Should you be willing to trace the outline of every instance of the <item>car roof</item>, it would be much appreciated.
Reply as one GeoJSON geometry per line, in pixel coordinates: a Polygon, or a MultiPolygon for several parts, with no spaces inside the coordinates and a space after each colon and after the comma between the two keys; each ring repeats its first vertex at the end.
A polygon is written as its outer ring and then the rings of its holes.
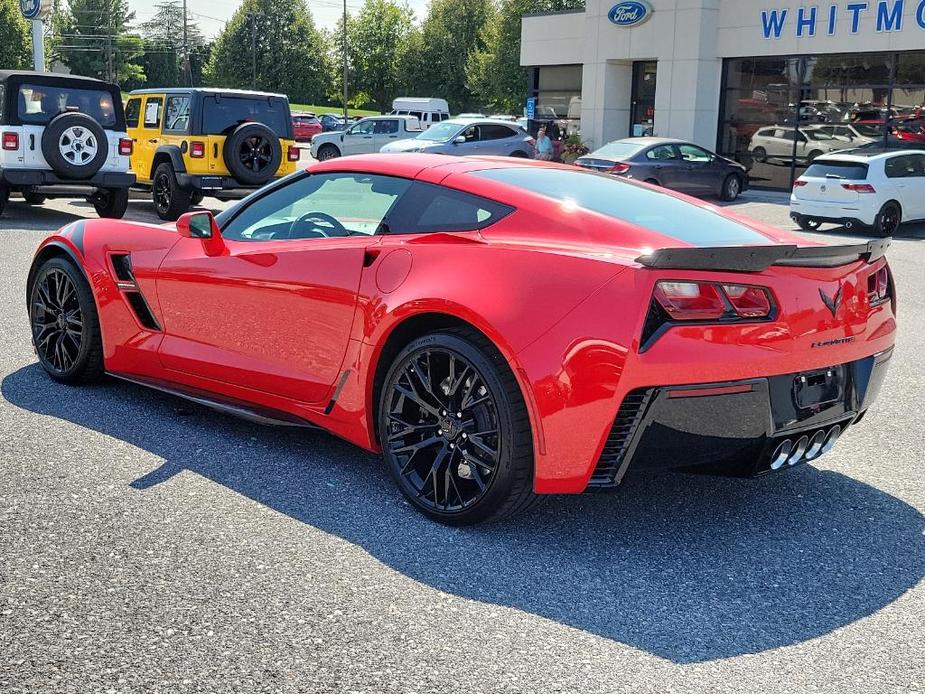
{"type": "Polygon", "coordinates": [[[648,136],[643,137],[634,137],[624,138],[615,141],[635,144],[639,144],[641,146],[649,146],[663,144],[687,144],[689,143],[685,140],[675,138],[648,136]]]}
{"type": "Polygon", "coordinates": [[[581,171],[576,167],[563,164],[553,164],[518,158],[483,156],[449,157],[440,154],[418,153],[374,153],[335,158],[309,165],[306,170],[313,173],[330,172],[348,172],[375,173],[412,178],[421,178],[428,172],[427,178],[433,181],[440,180],[450,175],[488,169],[509,168],[522,168],[526,166],[542,166],[577,171],[581,171]],[[433,175],[438,168],[440,175],[433,175]]]}
{"type": "Polygon", "coordinates": [[[842,160],[842,161],[867,162],[871,160],[888,158],[891,156],[903,156],[918,151],[925,155],[925,145],[921,150],[892,148],[886,149],[880,148],[841,150],[816,157],[815,161],[842,160]]]}
{"type": "Polygon", "coordinates": [[[149,88],[130,91],[129,96],[156,94],[185,94],[193,92],[207,94],[216,94],[220,95],[225,94],[233,96],[258,97],[264,98],[269,97],[288,99],[284,94],[246,90],[214,88],[185,87],[172,87],[168,88],[149,88]]]}
{"type": "Polygon", "coordinates": [[[494,124],[507,126],[518,125],[513,121],[503,120],[495,118],[485,117],[467,117],[463,118],[457,117],[442,121],[442,123],[448,123],[462,125],[494,124]]]}
{"type": "Polygon", "coordinates": [[[94,78],[64,73],[48,72],[42,72],[23,70],[0,70],[0,80],[5,80],[11,77],[40,77],[62,79],[67,80],[69,79],[90,82],[95,82],[108,85],[110,83],[94,78]]]}

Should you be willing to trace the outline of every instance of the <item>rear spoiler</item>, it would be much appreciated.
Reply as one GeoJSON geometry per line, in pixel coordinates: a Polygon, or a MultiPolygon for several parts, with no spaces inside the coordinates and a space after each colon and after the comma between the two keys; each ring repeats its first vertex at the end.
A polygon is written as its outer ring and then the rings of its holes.
{"type": "Polygon", "coordinates": [[[835,267],[852,263],[861,260],[871,263],[884,256],[891,243],[891,238],[873,240],[865,244],[803,247],[792,245],[724,247],[692,247],[660,249],[637,258],[636,262],[648,268],[747,272],[761,272],[774,265],[817,267],[835,267]]]}

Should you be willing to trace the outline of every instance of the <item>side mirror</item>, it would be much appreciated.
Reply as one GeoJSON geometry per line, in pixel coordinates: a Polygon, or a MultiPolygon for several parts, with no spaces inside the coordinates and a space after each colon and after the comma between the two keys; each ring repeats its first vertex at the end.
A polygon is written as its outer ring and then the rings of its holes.
{"type": "Polygon", "coordinates": [[[453,139],[454,144],[465,144],[467,141],[465,136],[464,135],[460,135],[453,139]]]}
{"type": "Polygon", "coordinates": [[[208,255],[217,255],[221,253],[225,246],[217,223],[212,213],[208,211],[191,211],[179,217],[176,224],[178,233],[185,238],[201,239],[204,251],[208,255]]]}

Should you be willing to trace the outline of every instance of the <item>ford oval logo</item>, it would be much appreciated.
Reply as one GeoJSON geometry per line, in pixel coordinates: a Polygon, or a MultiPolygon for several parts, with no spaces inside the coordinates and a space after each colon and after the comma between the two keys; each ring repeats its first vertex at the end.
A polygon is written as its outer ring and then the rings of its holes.
{"type": "Polygon", "coordinates": [[[641,24],[650,18],[653,11],[651,7],[648,3],[641,0],[628,0],[615,4],[608,13],[608,17],[611,22],[619,26],[628,27],[632,27],[641,24]]]}

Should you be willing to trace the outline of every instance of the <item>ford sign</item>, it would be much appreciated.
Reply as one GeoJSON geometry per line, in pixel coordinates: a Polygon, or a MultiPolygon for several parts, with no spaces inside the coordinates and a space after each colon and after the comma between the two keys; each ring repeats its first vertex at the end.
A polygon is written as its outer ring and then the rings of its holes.
{"type": "Polygon", "coordinates": [[[608,13],[608,17],[611,22],[619,26],[626,27],[632,27],[640,25],[649,19],[653,11],[649,3],[642,0],[627,0],[618,3],[612,7],[608,13]]]}

